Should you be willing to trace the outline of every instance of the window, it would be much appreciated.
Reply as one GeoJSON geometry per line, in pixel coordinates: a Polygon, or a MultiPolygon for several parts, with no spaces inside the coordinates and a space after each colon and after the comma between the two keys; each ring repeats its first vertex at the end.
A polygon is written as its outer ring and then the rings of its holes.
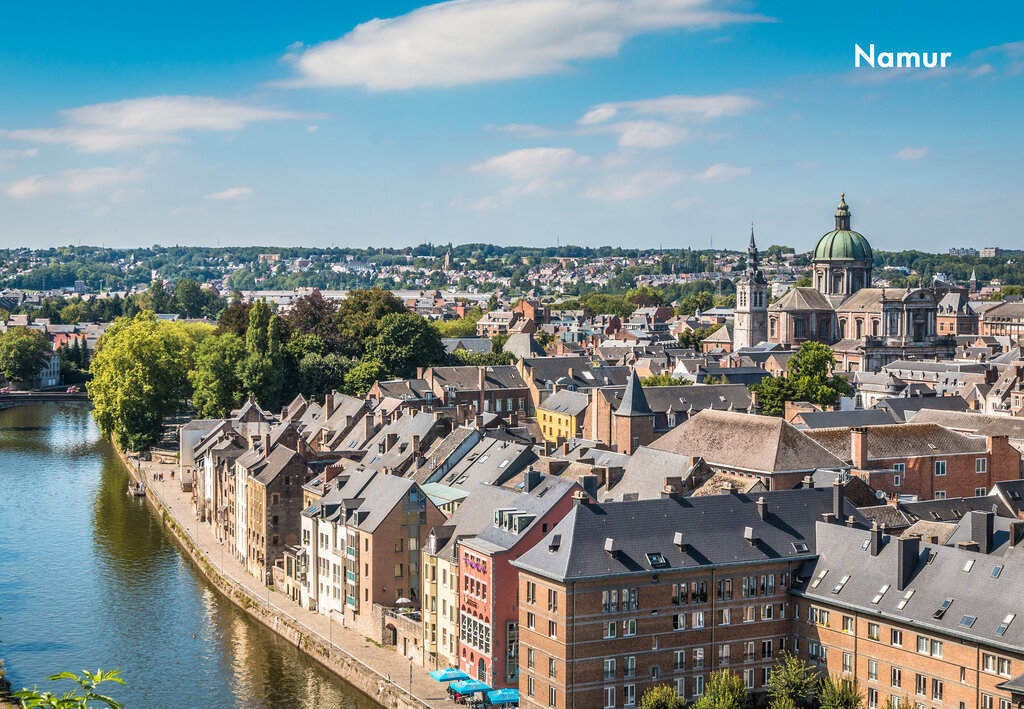
{"type": "MultiPolygon", "coordinates": [[[[702,675],[694,676],[694,686],[693,697],[701,697],[704,693],[704,678],[702,675]]],[[[991,709],[991,705],[989,707],[985,709],[991,709]]]]}
{"type": "Polygon", "coordinates": [[[613,612],[617,612],[618,608],[618,591],[613,589],[613,590],[602,592],[602,611],[606,613],[613,612]]]}
{"type": "Polygon", "coordinates": [[[868,638],[875,641],[878,641],[880,637],[879,625],[876,623],[868,623],[868,638]]]}
{"type": "Polygon", "coordinates": [[[769,603],[762,606],[761,613],[762,620],[772,620],[774,617],[774,605],[769,603]]]}
{"type": "Polygon", "coordinates": [[[917,695],[927,696],[928,679],[924,676],[918,673],[915,677],[915,690],[917,695]]]}
{"type": "Polygon", "coordinates": [[[917,641],[917,652],[923,654],[929,654],[930,644],[929,639],[924,636],[918,636],[917,641]]]}
{"type": "Polygon", "coordinates": [[[536,583],[527,581],[526,584],[526,602],[532,604],[536,604],[536,583]]]}
{"type": "Polygon", "coordinates": [[[987,473],[987,458],[981,457],[976,459],[975,464],[975,473],[987,473]]]}
{"type": "Polygon", "coordinates": [[[935,640],[931,640],[930,645],[930,652],[933,657],[942,658],[943,656],[943,642],[935,640]]]}
{"type": "Polygon", "coordinates": [[[726,644],[718,645],[718,665],[728,665],[730,661],[730,645],[726,644]]]}
{"type": "Polygon", "coordinates": [[[604,705],[605,709],[611,709],[616,706],[615,701],[615,687],[604,687],[604,705]]]}
{"type": "Polygon", "coordinates": [[[693,663],[693,669],[704,669],[704,648],[697,648],[692,651],[693,663]]]}
{"type": "Polygon", "coordinates": [[[901,483],[901,475],[899,474],[894,474],[893,479],[893,486],[896,487],[900,487],[901,483]]]}
{"type": "Polygon", "coordinates": [[[623,622],[623,636],[632,636],[636,634],[636,619],[629,619],[623,622]]]}
{"type": "Polygon", "coordinates": [[[891,645],[895,647],[902,647],[903,641],[903,635],[901,630],[891,629],[891,645]]]}
{"type": "Polygon", "coordinates": [[[402,577],[403,573],[403,565],[400,563],[395,564],[394,571],[394,578],[398,578],[402,577]]]}
{"type": "Polygon", "coordinates": [[[674,630],[684,630],[686,627],[686,613],[680,613],[672,615],[673,622],[673,626],[672,626],[674,630]]]}
{"type": "Polygon", "coordinates": [[[680,671],[685,670],[685,650],[676,650],[673,654],[673,669],[676,671],[680,671]]]}
{"type": "Polygon", "coordinates": [[[604,659],[604,680],[614,680],[616,677],[616,659],[604,659]]]}
{"type": "Polygon", "coordinates": [[[549,678],[557,678],[557,662],[555,658],[549,658],[549,678]]]}
{"type": "Polygon", "coordinates": [[[730,609],[727,608],[719,610],[716,614],[717,616],[717,625],[721,626],[730,624],[730,609]]]}
{"type": "Polygon", "coordinates": [[[623,686],[624,696],[624,706],[631,706],[635,705],[635,685],[631,684],[623,686]]]}
{"type": "MultiPolygon", "coordinates": [[[[528,668],[533,669],[535,665],[535,652],[533,648],[528,648],[527,655],[527,662],[528,668]]],[[[614,660],[612,660],[612,664],[614,668],[614,660]]],[[[607,660],[606,662],[606,668],[607,666],[607,660]]]]}
{"type": "Polygon", "coordinates": [[[1003,658],[998,658],[998,674],[1005,677],[1010,677],[1010,660],[1003,658]]]}
{"type": "Polygon", "coordinates": [[[743,615],[742,622],[752,622],[756,620],[756,610],[755,606],[747,606],[743,608],[743,615]]]}
{"type": "Polygon", "coordinates": [[[750,690],[754,689],[755,685],[755,671],[752,669],[747,669],[744,671],[744,675],[745,685],[746,689],[750,690]]]}
{"type": "Polygon", "coordinates": [[[557,591],[553,590],[548,590],[548,610],[554,612],[558,612],[558,595],[557,591]]]}
{"type": "Polygon", "coordinates": [[[695,629],[705,628],[705,612],[703,611],[693,612],[693,620],[692,627],[695,629]]]}
{"type": "Polygon", "coordinates": [[[556,688],[553,686],[549,686],[549,706],[554,707],[556,706],[556,702],[557,696],[556,688]]]}
{"type": "Polygon", "coordinates": [[[943,694],[944,686],[942,681],[937,679],[932,679],[932,699],[940,701],[943,699],[943,694]]]}
{"type": "Polygon", "coordinates": [[[934,499],[938,500],[942,500],[946,499],[946,490],[937,490],[934,494],[934,499]]]}
{"type": "Polygon", "coordinates": [[[869,660],[868,665],[868,680],[878,680],[878,662],[874,660],[869,660]]]}
{"type": "Polygon", "coordinates": [[[935,476],[946,476],[946,461],[942,460],[938,460],[934,462],[934,472],[935,476]]]}
{"type": "Polygon", "coordinates": [[[993,699],[991,695],[986,694],[982,694],[982,709],[993,709],[993,699]]]}
{"type": "Polygon", "coordinates": [[[842,616],[842,632],[852,634],[856,631],[855,630],[854,618],[850,616],[842,616]]]}
{"type": "Polygon", "coordinates": [[[766,640],[761,642],[761,656],[762,660],[767,659],[771,659],[773,656],[773,640],[766,640]]]}
{"type": "Polygon", "coordinates": [[[527,695],[531,697],[535,696],[535,684],[534,677],[530,676],[527,679],[527,695]]]}
{"type": "Polygon", "coordinates": [[[878,694],[877,689],[869,688],[867,692],[867,701],[869,709],[878,709],[878,694]]]}
{"type": "Polygon", "coordinates": [[[718,600],[732,600],[732,579],[723,579],[718,581],[718,600]]]}
{"type": "Polygon", "coordinates": [[[844,652],[842,659],[842,671],[845,673],[851,673],[853,668],[852,653],[844,652]]]}
{"type": "Polygon", "coordinates": [[[625,658],[624,675],[625,678],[631,678],[636,676],[636,656],[629,656],[625,658]]]}
{"type": "Polygon", "coordinates": [[[905,473],[905,463],[894,463],[892,466],[893,471],[899,473],[905,473]]]}
{"type": "Polygon", "coordinates": [[[530,630],[535,629],[535,614],[532,612],[527,612],[527,626],[530,630]]]}
{"type": "Polygon", "coordinates": [[[395,553],[399,553],[403,551],[403,538],[398,538],[395,542],[395,553]]]}
{"type": "Polygon", "coordinates": [[[548,634],[549,632],[549,637],[553,638],[557,638],[557,625],[555,621],[551,620],[549,623],[548,634]]]}
{"type": "Polygon", "coordinates": [[[982,497],[986,495],[986,488],[984,487],[976,487],[974,493],[975,497],[982,497]]]}
{"type": "Polygon", "coordinates": [[[901,669],[894,666],[891,670],[891,686],[895,688],[900,688],[902,685],[902,676],[901,669]]]}

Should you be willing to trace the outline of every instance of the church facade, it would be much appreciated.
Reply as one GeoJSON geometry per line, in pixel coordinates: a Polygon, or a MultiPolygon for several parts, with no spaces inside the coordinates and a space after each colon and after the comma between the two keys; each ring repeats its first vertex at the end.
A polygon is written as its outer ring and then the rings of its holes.
{"type": "MultiPolygon", "coordinates": [[[[843,195],[835,213],[835,229],[820,237],[813,252],[812,287],[794,287],[776,302],[766,307],[765,331],[751,332],[744,340],[777,342],[787,348],[796,348],[806,341],[823,342],[833,347],[840,371],[876,371],[896,359],[928,359],[953,357],[956,337],[939,333],[937,319],[940,302],[947,291],[934,288],[872,288],[873,253],[866,237],[851,229],[851,213],[843,195]]],[[[747,269],[737,284],[736,333],[740,330],[741,314],[747,315],[740,303],[744,290],[754,288],[750,283],[757,280],[757,259],[752,237],[747,259],[747,269]],[[751,248],[755,274],[751,274],[751,248]]]]}

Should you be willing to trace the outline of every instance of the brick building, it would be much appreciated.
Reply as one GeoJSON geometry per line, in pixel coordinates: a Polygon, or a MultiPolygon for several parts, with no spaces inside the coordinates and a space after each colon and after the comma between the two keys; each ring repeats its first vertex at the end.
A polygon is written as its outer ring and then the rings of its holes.
{"type": "Polygon", "coordinates": [[[933,423],[911,423],[894,426],[845,427],[809,430],[806,434],[852,467],[854,473],[875,489],[891,496],[899,494],[911,495],[923,500],[987,495],[995,482],[1019,479],[1021,456],[1004,434],[982,437],[962,434],[933,423]]]}

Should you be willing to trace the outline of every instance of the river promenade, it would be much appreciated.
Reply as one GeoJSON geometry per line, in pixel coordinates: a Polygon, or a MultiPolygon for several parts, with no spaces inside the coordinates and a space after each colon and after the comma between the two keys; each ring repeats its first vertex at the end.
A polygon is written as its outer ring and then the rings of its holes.
{"type": "Polygon", "coordinates": [[[321,614],[303,608],[283,594],[264,585],[250,575],[223,544],[219,543],[211,526],[199,523],[190,504],[190,494],[180,491],[178,478],[171,478],[171,472],[177,470],[176,464],[140,460],[136,457],[121,455],[133,476],[141,477],[147,485],[147,496],[151,503],[166,514],[165,521],[204,574],[223,592],[250,614],[297,645],[302,650],[385,706],[397,709],[413,708],[448,709],[457,706],[446,697],[446,686],[429,677],[427,669],[413,663],[398,653],[396,648],[381,646],[321,614]],[[233,587],[234,595],[223,585],[233,587]]]}

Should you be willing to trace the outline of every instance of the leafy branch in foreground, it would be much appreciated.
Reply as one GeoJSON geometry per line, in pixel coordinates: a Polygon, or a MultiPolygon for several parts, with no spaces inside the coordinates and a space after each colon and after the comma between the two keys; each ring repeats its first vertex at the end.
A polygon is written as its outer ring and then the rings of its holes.
{"type": "Polygon", "coordinates": [[[10,695],[20,700],[24,709],[92,709],[104,705],[110,709],[122,709],[123,705],[112,698],[95,691],[99,685],[109,682],[125,684],[118,670],[106,672],[99,668],[94,674],[84,670],[80,676],[70,672],[64,672],[47,678],[52,681],[71,680],[78,684],[78,689],[73,689],[59,695],[48,692],[39,692],[37,686],[31,690],[25,689],[10,695]],[[90,706],[89,701],[96,702],[90,706]]]}

